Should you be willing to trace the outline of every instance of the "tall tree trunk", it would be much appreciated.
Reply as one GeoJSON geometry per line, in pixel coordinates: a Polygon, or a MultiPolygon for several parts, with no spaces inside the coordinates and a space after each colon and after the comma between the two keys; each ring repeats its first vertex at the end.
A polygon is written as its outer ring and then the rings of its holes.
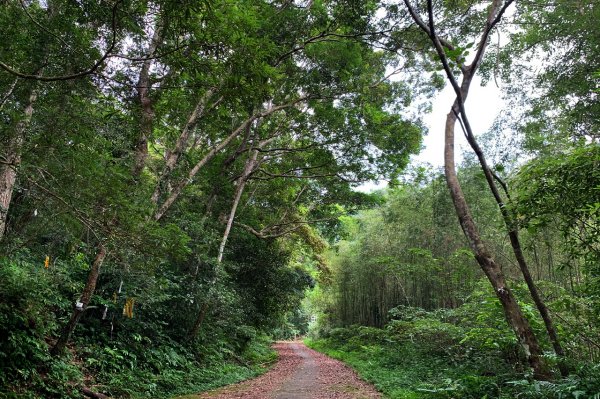
{"type": "Polygon", "coordinates": [[[512,250],[514,255],[532,298],[543,320],[548,335],[556,355],[559,359],[559,368],[563,376],[568,375],[568,370],[564,362],[565,353],[560,343],[557,332],[547,307],[541,297],[532,276],[526,261],[519,238],[518,229],[514,216],[509,211],[505,205],[498,188],[496,184],[495,177],[502,185],[508,200],[510,201],[510,197],[508,187],[498,177],[494,175],[488,165],[484,154],[471,130],[467,119],[463,112],[462,119],[465,129],[467,140],[475,153],[477,157],[487,182],[501,213],[509,238],[512,250]]]}
{"type": "Polygon", "coordinates": [[[140,121],[140,129],[138,139],[134,149],[134,164],[132,172],[133,176],[137,179],[140,175],[145,165],[148,154],[148,141],[152,134],[155,114],[150,92],[151,85],[150,72],[154,60],[153,58],[159,45],[162,40],[163,29],[158,18],[154,28],[153,36],[150,41],[146,55],[147,59],[143,62],[136,86],[136,90],[138,94],[138,100],[141,108],[140,121]]]}
{"type": "MultiPolygon", "coordinates": [[[[243,173],[237,180],[237,184],[232,205],[229,214],[225,230],[223,234],[219,248],[217,259],[217,268],[222,262],[225,248],[233,223],[241,197],[248,179],[257,166],[258,150],[254,150],[251,157],[246,162],[243,173]]],[[[193,327],[190,331],[189,336],[190,339],[194,339],[197,335],[201,328],[209,307],[209,303],[211,299],[213,287],[216,282],[217,274],[215,276],[211,282],[211,285],[206,299],[199,312],[193,327]]]]}
{"type": "Polygon", "coordinates": [[[98,244],[98,251],[92,265],[82,294],[75,306],[70,319],[63,329],[59,338],[51,350],[51,354],[54,356],[61,354],[69,340],[80,318],[87,308],[88,305],[95,290],[99,274],[100,268],[106,256],[107,250],[102,244],[98,244]]]}
{"type": "Polygon", "coordinates": [[[205,113],[206,107],[215,90],[210,88],[202,97],[198,102],[193,111],[189,114],[188,119],[179,136],[172,150],[167,150],[165,154],[165,165],[157,182],[153,193],[150,199],[156,206],[163,192],[163,187],[172,172],[176,166],[181,154],[185,151],[192,133],[199,120],[205,113]]]}
{"type": "Polygon", "coordinates": [[[252,156],[247,161],[243,173],[238,179],[234,200],[232,206],[224,233],[220,245],[217,259],[217,263],[221,264],[226,243],[228,239],[238,206],[244,189],[248,179],[256,167],[258,154],[258,150],[254,150],[252,156]]]}
{"type": "MultiPolygon", "coordinates": [[[[136,87],[141,108],[140,125],[140,135],[135,147],[134,165],[131,172],[134,180],[138,179],[144,167],[148,153],[148,139],[152,134],[154,119],[154,111],[150,93],[151,84],[150,73],[156,52],[162,40],[163,28],[159,18],[157,18],[146,56],[142,66],[136,87]]],[[[99,242],[96,256],[91,266],[84,289],[80,298],[76,305],[68,322],[63,329],[59,338],[51,350],[51,354],[55,356],[62,353],[81,317],[85,311],[94,293],[102,264],[107,254],[107,250],[103,243],[99,242]]]]}
{"type": "Polygon", "coordinates": [[[549,372],[542,358],[542,351],[529,323],[522,312],[507,284],[501,268],[495,261],[481,238],[472,216],[456,174],[454,156],[454,131],[458,106],[455,102],[452,109],[447,116],[445,130],[445,173],[447,183],[461,227],[475,255],[477,261],[493,287],[496,295],[501,303],[508,323],[516,335],[534,372],[535,377],[539,379],[549,379],[549,372]]]}
{"type": "Polygon", "coordinates": [[[310,97],[302,97],[288,103],[280,105],[272,106],[264,111],[255,113],[243,122],[226,137],[205,154],[203,158],[198,161],[188,173],[186,178],[182,180],[176,185],[162,204],[158,208],[154,214],[154,219],[157,221],[163,217],[186,187],[191,183],[199,171],[221,151],[225,148],[236,138],[242,133],[256,120],[260,120],[269,116],[274,113],[294,106],[300,102],[307,100],[310,97]]]}
{"type": "Polygon", "coordinates": [[[560,371],[563,376],[566,376],[570,373],[564,361],[565,353],[562,347],[556,330],[548,309],[541,297],[525,260],[521,247],[517,231],[509,226],[507,226],[509,231],[509,236],[514,253],[525,281],[528,287],[531,296],[542,318],[549,338],[553,347],[555,353],[559,359],[558,365],[560,371]]]}
{"type": "MultiPolygon", "coordinates": [[[[461,123],[467,134],[467,138],[478,156],[486,177],[494,195],[500,198],[501,210],[505,210],[498,193],[490,170],[487,166],[474,138],[465,110],[464,103],[469,93],[470,85],[487,47],[489,35],[513,0],[494,0],[488,10],[487,20],[482,32],[474,59],[471,65],[459,65],[463,79],[459,85],[449,64],[444,48],[452,50],[454,45],[436,35],[432,0],[427,0],[428,25],[418,16],[408,0],[404,0],[410,14],[417,24],[430,38],[439,57],[448,78],[456,94],[456,98],[446,119],[445,132],[444,166],[447,185],[462,229],[474,253],[475,257],[494,289],[495,293],[502,305],[507,321],[515,333],[534,372],[535,377],[539,379],[550,379],[549,371],[541,356],[542,351],[532,329],[507,285],[506,280],[500,266],[496,263],[480,235],[472,216],[456,174],[454,155],[454,132],[456,123],[462,116],[461,123]]],[[[522,257],[518,240],[514,241],[511,234],[511,245],[519,250],[514,252],[522,257]]],[[[529,276],[528,269],[524,268],[529,276]]]]}
{"type": "Polygon", "coordinates": [[[7,217],[21,160],[22,154],[22,149],[25,139],[26,130],[30,123],[34,109],[34,105],[37,99],[37,92],[34,87],[30,93],[23,117],[16,125],[14,133],[10,138],[5,148],[4,158],[0,164],[0,241],[3,238],[6,228],[7,217]]]}

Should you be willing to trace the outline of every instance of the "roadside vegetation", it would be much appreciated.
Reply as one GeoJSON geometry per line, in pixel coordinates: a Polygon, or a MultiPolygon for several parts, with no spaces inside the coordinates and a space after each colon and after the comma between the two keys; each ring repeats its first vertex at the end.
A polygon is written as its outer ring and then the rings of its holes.
{"type": "Polygon", "coordinates": [[[552,316],[566,356],[556,356],[545,325],[515,262],[510,262],[511,248],[505,241],[501,217],[496,211],[493,198],[479,195],[485,182],[478,168],[465,163],[460,172],[467,197],[487,241],[493,243],[494,256],[504,260],[504,270],[515,296],[544,352],[543,358],[552,374],[551,378],[541,381],[533,376],[522,348],[508,325],[493,291],[476,265],[454,221],[441,176],[419,168],[402,183],[381,193],[381,205],[344,218],[339,241],[325,254],[331,269],[330,279],[311,295],[310,305],[319,318],[311,327],[309,346],[348,363],[391,398],[600,398],[600,330],[596,247],[598,220],[595,209],[596,192],[576,187],[584,182],[600,182],[599,168],[594,166],[600,159],[598,146],[590,146],[544,160],[533,160],[518,169],[509,182],[515,189],[513,206],[524,226],[521,239],[537,285],[552,316]],[[574,195],[579,205],[547,209],[548,204],[567,204],[574,195]],[[552,199],[540,200],[548,194],[552,199]]]}
{"type": "Polygon", "coordinates": [[[389,394],[488,397],[596,397],[600,354],[600,101],[599,1],[428,0],[382,1],[346,0],[4,0],[0,8],[0,131],[0,396],[11,398],[143,398],[192,393],[260,374],[275,360],[271,340],[311,333],[314,346],[351,362],[389,394]],[[469,90],[480,82],[498,85],[508,104],[488,132],[472,131],[472,103],[487,104],[469,90]],[[445,85],[451,88],[455,98],[445,111],[444,131],[427,131],[424,120],[433,98],[445,85]],[[443,169],[410,162],[420,151],[425,133],[444,141],[443,169]],[[375,179],[389,182],[386,190],[365,195],[356,188],[375,179]],[[459,134],[470,144],[460,159],[454,152],[459,134]]]}
{"type": "MultiPolygon", "coordinates": [[[[551,382],[534,380],[524,364],[524,359],[510,331],[502,326],[497,330],[481,320],[483,314],[503,322],[498,306],[490,306],[494,299],[489,293],[483,297],[473,298],[473,302],[453,310],[426,311],[418,308],[408,308],[394,309],[396,316],[383,328],[360,326],[333,329],[317,338],[309,338],[305,341],[308,346],[346,363],[356,370],[362,378],[371,383],[388,398],[406,399],[463,398],[532,398],[540,399],[555,398],[600,398],[600,367],[587,359],[581,359],[570,364],[572,372],[568,378],[557,377],[551,382]],[[480,299],[486,304],[482,312],[480,299]]],[[[550,362],[557,361],[549,357],[550,362]]]]}

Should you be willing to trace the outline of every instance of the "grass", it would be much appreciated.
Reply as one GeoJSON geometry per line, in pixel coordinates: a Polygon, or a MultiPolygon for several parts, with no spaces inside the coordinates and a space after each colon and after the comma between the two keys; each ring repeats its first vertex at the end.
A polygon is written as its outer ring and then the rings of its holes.
{"type": "Polygon", "coordinates": [[[238,383],[258,376],[267,371],[269,368],[256,368],[252,369],[246,368],[235,370],[222,370],[224,373],[209,381],[203,381],[194,386],[188,386],[185,390],[189,392],[193,391],[196,393],[179,396],[172,399],[196,399],[206,392],[229,385],[238,383]]]}
{"type": "Polygon", "coordinates": [[[231,363],[219,364],[218,363],[208,368],[197,369],[197,372],[186,376],[187,384],[170,391],[172,395],[184,395],[175,397],[172,399],[195,399],[205,392],[254,378],[268,371],[275,363],[277,359],[277,353],[263,342],[259,341],[253,345],[246,355],[246,359],[252,363],[244,364],[235,364],[231,363]]]}
{"type": "Polygon", "coordinates": [[[353,350],[345,350],[328,340],[306,340],[305,342],[308,346],[333,358],[340,360],[349,365],[365,380],[371,383],[381,392],[390,398],[415,399],[430,397],[422,392],[417,391],[415,387],[419,381],[423,381],[423,376],[427,374],[422,368],[420,364],[415,364],[414,357],[404,348],[404,354],[409,355],[405,361],[395,361],[394,357],[403,357],[395,354],[385,353],[382,347],[370,346],[362,346],[353,350]]]}
{"type": "Polygon", "coordinates": [[[529,378],[504,359],[499,351],[485,350],[470,350],[459,342],[452,343],[441,335],[413,335],[408,339],[390,331],[365,327],[338,329],[327,338],[304,341],[310,347],[348,364],[365,380],[373,384],[386,398],[401,399],[587,399],[600,399],[600,364],[584,364],[574,370],[573,374],[565,378],[558,377],[552,381],[536,381],[529,378]]]}
{"type": "Polygon", "coordinates": [[[267,371],[269,368],[261,367],[249,367],[233,365],[227,365],[226,367],[220,366],[213,369],[203,369],[191,374],[186,380],[186,384],[178,389],[174,389],[170,392],[180,395],[185,393],[185,396],[176,396],[175,399],[190,399],[197,398],[201,393],[256,377],[267,371]]]}
{"type": "Polygon", "coordinates": [[[483,371],[477,369],[472,363],[458,364],[449,357],[413,342],[358,342],[352,339],[343,343],[330,339],[306,340],[309,347],[348,364],[365,380],[371,383],[388,398],[402,399],[474,398],[511,397],[502,395],[498,390],[497,377],[481,375],[483,371]]]}

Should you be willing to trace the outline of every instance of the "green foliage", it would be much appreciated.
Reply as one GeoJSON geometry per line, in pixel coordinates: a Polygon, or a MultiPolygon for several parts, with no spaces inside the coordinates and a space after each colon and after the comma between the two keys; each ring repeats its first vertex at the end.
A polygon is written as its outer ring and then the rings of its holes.
{"type": "Polygon", "coordinates": [[[249,235],[242,235],[237,238],[232,245],[232,253],[230,259],[235,260],[227,268],[228,273],[232,275],[236,289],[245,305],[249,309],[246,322],[257,327],[275,327],[285,314],[299,307],[300,301],[304,296],[305,290],[314,286],[314,281],[308,273],[299,267],[281,267],[289,262],[289,253],[277,247],[275,242],[259,240],[249,235]]]}
{"type": "Polygon", "coordinates": [[[11,144],[0,148],[1,198],[9,198],[7,225],[0,233],[3,268],[0,272],[1,390],[48,397],[75,394],[83,381],[117,397],[162,396],[207,387],[253,375],[258,364],[273,360],[264,333],[287,335],[306,332],[308,316],[298,310],[306,292],[329,272],[321,254],[327,246],[318,229],[333,237],[340,210],[378,201],[351,190],[353,182],[397,174],[420,145],[423,128],[418,119],[404,112],[414,97],[409,85],[389,82],[385,76],[390,59],[355,37],[370,28],[377,4],[339,1],[311,5],[268,1],[152,2],[133,0],[107,7],[88,1],[51,0],[44,2],[6,1],[0,12],[0,33],[12,49],[0,49],[0,86],[0,142],[11,144]],[[216,257],[239,178],[253,150],[260,146],[256,166],[245,186],[222,261],[216,257]],[[51,358],[48,352],[69,320],[86,284],[94,291],[70,339],[64,359],[51,358]],[[108,249],[95,279],[92,265],[100,247],[108,249]],[[44,78],[17,80],[12,70],[44,78]],[[157,212],[176,193],[164,216],[157,212]],[[72,75],[87,70],[99,60],[93,74],[72,75]],[[126,304],[133,305],[133,312],[122,312],[126,304]]]}
{"type": "MultiPolygon", "coordinates": [[[[458,306],[470,292],[480,275],[471,253],[466,247],[452,213],[452,206],[439,175],[416,170],[414,181],[407,181],[384,193],[386,202],[372,209],[361,211],[352,217],[343,217],[341,238],[327,254],[332,267],[334,279],[327,292],[337,304],[328,313],[336,316],[330,320],[333,326],[359,324],[382,327],[389,318],[389,311],[399,305],[422,308],[429,310],[439,307],[449,307],[458,306]]],[[[478,194],[478,188],[482,183],[475,170],[470,168],[463,172],[463,176],[476,182],[468,188],[467,194],[474,197],[476,216],[487,220],[495,216],[492,201],[478,194]]]]}
{"type": "Polygon", "coordinates": [[[84,355],[86,372],[95,375],[105,382],[105,390],[115,397],[151,397],[182,394],[206,390],[252,377],[266,370],[261,364],[267,364],[273,360],[274,352],[269,347],[269,340],[259,336],[237,357],[234,348],[228,346],[216,347],[196,347],[195,350],[201,350],[205,356],[201,360],[186,347],[173,341],[165,341],[159,346],[149,345],[146,337],[140,337],[137,345],[114,347],[93,346],[86,348],[84,355]]]}
{"type": "Polygon", "coordinates": [[[572,275],[573,271],[578,272],[580,268],[588,277],[585,282],[586,289],[591,298],[596,298],[599,291],[598,278],[600,274],[600,248],[598,244],[600,240],[600,174],[598,165],[600,161],[600,147],[596,144],[575,147],[563,154],[531,161],[521,169],[515,179],[517,190],[516,209],[518,213],[521,225],[534,234],[550,227],[558,231],[563,238],[559,244],[566,255],[559,267],[572,275]]]}
{"type": "Polygon", "coordinates": [[[310,316],[306,307],[302,306],[291,312],[286,313],[280,325],[273,329],[271,334],[275,340],[291,340],[296,339],[300,336],[304,336],[309,332],[310,316]]]}
{"type": "MultiPolygon", "coordinates": [[[[372,383],[389,398],[436,398],[457,397],[476,398],[480,395],[491,394],[496,390],[492,378],[478,375],[476,362],[463,359],[455,359],[450,355],[458,356],[459,350],[452,351],[445,347],[448,342],[440,337],[447,335],[447,327],[443,325],[436,326],[425,324],[405,322],[392,322],[387,329],[367,334],[351,329],[336,332],[328,338],[307,342],[310,346],[348,363],[364,378],[372,383]]],[[[458,339],[454,338],[453,343],[458,344],[458,339]]]]}
{"type": "Polygon", "coordinates": [[[509,85],[512,98],[519,98],[518,93],[528,98],[517,107],[525,114],[517,118],[517,123],[525,135],[525,146],[532,152],[551,155],[559,154],[564,145],[575,143],[581,145],[597,139],[599,105],[596,97],[597,81],[593,73],[600,57],[600,52],[595,43],[599,30],[597,20],[600,9],[595,1],[573,5],[566,1],[561,1],[555,4],[517,4],[513,20],[524,28],[511,34],[510,43],[499,53],[488,61],[498,73],[498,64],[502,65],[500,72],[509,85]],[[530,61],[544,59],[544,68],[540,71],[533,67],[530,61]],[[530,88],[534,88],[536,93],[527,92],[530,88]]]}
{"type": "MultiPolygon", "coordinates": [[[[523,370],[514,367],[511,359],[498,354],[511,352],[510,348],[489,344],[494,328],[473,330],[464,318],[471,318],[470,323],[482,323],[479,315],[473,313],[473,306],[479,306],[479,301],[474,299],[454,311],[440,311],[428,312],[421,309],[404,307],[393,312],[406,320],[393,320],[383,329],[357,326],[333,329],[327,335],[315,340],[306,340],[309,346],[349,364],[365,379],[371,382],[389,398],[505,398],[591,398],[598,394],[598,366],[588,366],[578,369],[572,376],[551,382],[523,379],[523,370]]],[[[512,334],[506,335],[514,339],[512,334]]]]}
{"type": "MultiPolygon", "coordinates": [[[[328,343],[343,351],[391,393],[413,397],[479,397],[521,390],[529,395],[593,392],[598,369],[578,364],[586,357],[597,359],[597,352],[583,343],[598,340],[598,165],[595,75],[588,70],[599,55],[591,34],[597,31],[597,7],[520,4],[513,19],[525,23],[509,49],[526,56],[529,46],[555,56],[537,80],[544,94],[530,103],[524,120],[525,146],[539,154],[564,154],[529,162],[515,177],[518,188],[517,209],[528,246],[526,256],[535,262],[537,279],[549,279],[550,305],[564,317],[558,329],[580,370],[572,379],[549,385],[522,382],[510,367],[521,367],[519,351],[493,297],[477,283],[481,276],[460,233],[441,175],[421,165],[412,171],[413,178],[399,178],[411,155],[419,150],[424,127],[419,115],[428,108],[427,97],[442,86],[427,38],[415,31],[401,5],[359,1],[116,1],[113,8],[90,0],[7,1],[0,8],[0,36],[11,45],[0,48],[0,185],[7,225],[0,233],[0,394],[24,397],[77,397],[84,382],[116,397],[161,397],[203,389],[253,376],[275,359],[266,333],[285,338],[307,333],[309,316],[318,316],[317,328],[330,336],[328,343]],[[109,251],[92,286],[94,291],[62,357],[51,357],[48,351],[71,316],[101,246],[109,251]],[[390,190],[369,196],[352,190],[360,182],[383,177],[395,182],[390,190]],[[112,53],[89,74],[61,79],[25,79],[18,74],[63,77],[90,69],[108,49],[112,53]],[[241,193],[229,237],[223,235],[237,190],[241,193]],[[301,309],[304,296],[318,284],[308,308],[301,309]],[[400,81],[389,80],[390,70],[403,73],[400,81]],[[227,240],[223,258],[218,260],[220,243],[227,240]],[[401,376],[384,369],[404,367],[401,376]],[[135,304],[133,312],[123,312],[125,304],[135,304]],[[566,141],[579,143],[566,152],[566,141]]],[[[443,19],[438,33],[456,40],[446,54],[455,68],[463,64],[484,21],[481,4],[454,0],[434,3],[443,19]]],[[[507,252],[495,203],[482,194],[486,181],[468,159],[459,173],[475,215],[498,260],[507,252]]],[[[536,332],[543,328],[521,288],[515,290],[536,332]]],[[[509,65],[506,53],[499,50],[494,68],[509,65]]],[[[504,267],[509,275],[516,270],[508,263],[504,267]]]]}
{"type": "MultiPolygon", "coordinates": [[[[219,333],[217,338],[194,343],[179,343],[168,337],[173,333],[164,322],[166,313],[173,310],[156,299],[151,305],[154,312],[165,312],[157,318],[148,317],[144,297],[138,297],[140,308],[136,308],[134,319],[129,320],[117,316],[121,309],[112,305],[112,300],[103,301],[98,297],[99,306],[109,306],[109,319],[101,322],[88,315],[80,327],[80,333],[68,356],[60,358],[50,356],[46,338],[57,332],[60,325],[54,312],[70,309],[61,292],[72,273],[85,264],[75,258],[72,263],[60,261],[54,262],[46,270],[43,258],[36,259],[27,253],[23,253],[15,261],[3,257],[0,262],[0,359],[2,366],[0,376],[0,396],[31,397],[80,397],[79,387],[91,378],[97,385],[96,389],[117,397],[156,397],[200,391],[249,378],[265,371],[264,366],[275,360],[275,353],[270,347],[270,338],[250,327],[239,326],[235,331],[232,326],[224,326],[229,337],[226,341],[217,328],[211,327],[211,334],[219,333]]],[[[173,291],[174,285],[164,285],[173,291]]],[[[95,313],[93,306],[88,312],[95,313]]]]}
{"type": "Polygon", "coordinates": [[[58,279],[44,268],[44,259],[40,258],[35,263],[25,253],[13,260],[0,257],[0,362],[2,366],[0,374],[0,395],[17,394],[24,398],[33,397],[35,392],[46,397],[78,397],[78,393],[73,388],[73,384],[82,381],[82,371],[66,360],[51,358],[45,338],[57,330],[58,325],[53,313],[47,311],[47,309],[65,307],[64,299],[57,292],[58,279]]]}

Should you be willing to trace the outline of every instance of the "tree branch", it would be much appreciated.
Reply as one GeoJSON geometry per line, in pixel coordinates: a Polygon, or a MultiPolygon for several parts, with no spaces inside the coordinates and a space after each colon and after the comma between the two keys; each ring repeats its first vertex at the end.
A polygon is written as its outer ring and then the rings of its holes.
{"type": "Polygon", "coordinates": [[[24,2],[23,0],[19,0],[20,4],[24,12],[31,21],[43,31],[49,34],[58,40],[66,47],[70,47],[69,44],[64,41],[64,40],[44,26],[38,21],[28,12],[27,7],[24,2]]]}
{"type": "Polygon", "coordinates": [[[325,218],[321,219],[317,219],[308,221],[298,221],[292,222],[273,225],[262,229],[259,231],[248,225],[239,222],[235,222],[235,224],[245,229],[258,238],[263,239],[269,239],[278,238],[291,233],[297,230],[303,226],[313,224],[318,222],[331,220],[331,218],[325,218]],[[276,232],[268,233],[268,232],[276,230],[278,226],[279,227],[292,224],[296,226],[276,232]]]}
{"type": "Polygon", "coordinates": [[[78,220],[91,231],[94,236],[98,241],[102,241],[96,231],[93,225],[93,222],[89,220],[85,214],[77,209],[57,194],[36,182],[36,181],[30,178],[26,178],[30,183],[45,193],[58,201],[64,205],[69,211],[78,220]]]}
{"type": "Polygon", "coordinates": [[[18,81],[18,77],[16,78],[15,78],[13,82],[9,88],[6,93],[0,101],[0,111],[3,109],[4,105],[8,99],[12,94],[13,93],[15,88],[18,81]]]}
{"type": "Polygon", "coordinates": [[[117,0],[115,4],[112,8],[112,21],[111,25],[112,33],[111,43],[101,58],[90,68],[84,71],[69,75],[57,76],[45,76],[33,74],[28,74],[20,72],[0,60],[0,68],[13,75],[23,79],[43,81],[46,82],[71,80],[83,77],[94,73],[104,62],[110,55],[116,46],[117,38],[116,18],[118,5],[124,0],[117,0]]]}
{"type": "Polygon", "coordinates": [[[270,108],[261,112],[255,113],[248,118],[234,130],[225,138],[206,153],[202,159],[188,172],[187,178],[179,182],[168,197],[157,210],[153,216],[156,221],[160,220],[175,201],[187,185],[191,183],[198,172],[222,150],[226,147],[248,127],[253,122],[258,119],[266,117],[277,112],[294,106],[313,97],[309,96],[304,96],[285,104],[270,107],[270,108]]]}
{"type": "Polygon", "coordinates": [[[485,29],[482,35],[478,46],[478,50],[473,61],[469,67],[469,69],[477,69],[480,62],[487,46],[487,41],[491,32],[501,19],[507,8],[512,4],[514,0],[506,0],[502,7],[498,8],[498,0],[494,0],[491,6],[492,8],[489,13],[485,29]]]}

